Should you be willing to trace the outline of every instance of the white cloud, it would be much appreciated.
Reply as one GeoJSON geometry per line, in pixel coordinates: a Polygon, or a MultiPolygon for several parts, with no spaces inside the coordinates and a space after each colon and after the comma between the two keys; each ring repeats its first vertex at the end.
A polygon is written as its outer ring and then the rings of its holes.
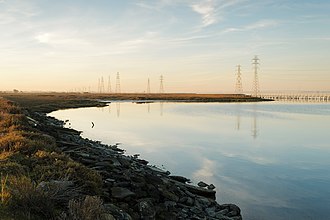
{"type": "Polygon", "coordinates": [[[191,5],[191,8],[196,12],[202,16],[202,20],[203,26],[208,26],[213,24],[217,22],[216,13],[216,5],[214,0],[203,0],[203,1],[197,4],[195,4],[191,5]]]}
{"type": "Polygon", "coordinates": [[[45,32],[47,33],[41,33],[36,35],[35,38],[39,43],[48,44],[52,46],[59,45],[69,46],[78,45],[86,45],[89,43],[88,42],[75,36],[73,35],[75,34],[65,32],[61,33],[62,32],[55,32],[51,33],[45,32]]]}
{"type": "Polygon", "coordinates": [[[36,39],[41,43],[49,43],[50,41],[50,37],[52,36],[48,33],[41,33],[43,34],[39,34],[34,38],[36,39]]]}
{"type": "Polygon", "coordinates": [[[201,166],[201,168],[193,173],[193,176],[197,179],[201,178],[203,179],[213,177],[214,175],[215,162],[211,160],[205,158],[204,157],[201,166]]]}

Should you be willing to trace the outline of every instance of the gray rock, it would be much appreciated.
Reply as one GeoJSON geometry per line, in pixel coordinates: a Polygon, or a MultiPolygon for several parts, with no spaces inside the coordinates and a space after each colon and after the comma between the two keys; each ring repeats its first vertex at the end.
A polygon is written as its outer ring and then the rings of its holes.
{"type": "Polygon", "coordinates": [[[129,189],[121,187],[112,187],[111,189],[111,193],[112,197],[119,199],[122,199],[130,196],[134,196],[136,194],[132,192],[129,189]]]}
{"type": "Polygon", "coordinates": [[[206,187],[210,190],[212,190],[216,188],[213,184],[210,184],[210,185],[206,187]]]}
{"type": "Polygon", "coordinates": [[[190,179],[180,176],[169,176],[171,180],[172,179],[182,183],[190,182],[190,179]]]}
{"type": "Polygon", "coordinates": [[[141,220],[142,219],[151,220],[155,219],[156,213],[155,208],[152,203],[149,199],[144,199],[146,200],[143,200],[138,203],[138,207],[141,220]]]}
{"type": "Polygon", "coordinates": [[[202,197],[198,197],[198,201],[200,205],[204,207],[207,207],[211,206],[212,203],[210,199],[202,197]]]}
{"type": "Polygon", "coordinates": [[[229,213],[229,209],[225,208],[227,209],[224,209],[220,211],[217,212],[217,214],[225,215],[229,213]]]}
{"type": "Polygon", "coordinates": [[[189,206],[193,206],[194,204],[194,199],[190,197],[188,197],[186,204],[189,206]]]}
{"type": "Polygon", "coordinates": [[[207,187],[209,185],[205,183],[206,182],[200,181],[197,185],[200,187],[207,187]]]}
{"type": "Polygon", "coordinates": [[[215,207],[210,207],[212,208],[206,208],[205,211],[206,212],[208,216],[213,217],[215,217],[216,216],[215,207]]]}

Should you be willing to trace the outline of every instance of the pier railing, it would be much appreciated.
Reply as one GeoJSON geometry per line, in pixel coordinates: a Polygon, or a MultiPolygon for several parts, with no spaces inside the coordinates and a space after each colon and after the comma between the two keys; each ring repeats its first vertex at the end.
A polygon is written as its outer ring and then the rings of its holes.
{"type": "Polygon", "coordinates": [[[330,93],[261,93],[259,96],[262,98],[277,100],[286,101],[293,101],[312,102],[330,102],[330,93]]]}

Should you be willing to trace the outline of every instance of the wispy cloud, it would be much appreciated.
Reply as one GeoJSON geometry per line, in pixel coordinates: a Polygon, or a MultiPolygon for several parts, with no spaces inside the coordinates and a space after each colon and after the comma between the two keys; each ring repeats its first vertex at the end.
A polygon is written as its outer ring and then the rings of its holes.
{"type": "Polygon", "coordinates": [[[192,4],[191,7],[193,10],[202,16],[202,20],[203,26],[208,26],[213,24],[217,22],[216,11],[216,4],[215,0],[203,0],[203,1],[196,4],[192,4]]]}
{"type": "Polygon", "coordinates": [[[203,27],[209,26],[213,24],[215,24],[222,20],[224,20],[229,9],[233,9],[238,7],[246,7],[245,3],[249,1],[247,0],[201,0],[197,3],[191,4],[190,6],[193,11],[197,13],[201,16],[202,20],[203,27]]]}
{"type": "Polygon", "coordinates": [[[266,28],[273,27],[279,24],[279,22],[275,20],[262,20],[251,24],[245,25],[247,26],[238,27],[234,27],[228,28],[221,32],[224,33],[236,32],[245,31],[249,31],[258,29],[262,29],[266,28]]]}
{"type": "Polygon", "coordinates": [[[156,1],[142,1],[135,3],[134,4],[139,7],[150,10],[155,10],[159,11],[163,8],[168,6],[172,6],[183,3],[185,1],[179,0],[160,0],[156,1]]]}

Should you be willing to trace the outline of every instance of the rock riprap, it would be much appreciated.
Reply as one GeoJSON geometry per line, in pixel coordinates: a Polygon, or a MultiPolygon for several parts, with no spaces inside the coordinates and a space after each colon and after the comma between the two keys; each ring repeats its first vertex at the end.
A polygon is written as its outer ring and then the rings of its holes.
{"type": "Polygon", "coordinates": [[[62,127],[65,123],[41,113],[35,113],[33,116],[34,120],[38,121],[38,129],[45,133],[52,136],[57,140],[57,144],[60,149],[74,160],[98,172],[102,176],[103,182],[103,187],[102,198],[109,213],[116,219],[167,219],[223,219],[239,220],[242,219],[240,210],[238,206],[231,204],[218,204],[215,200],[215,196],[214,185],[201,182],[196,186],[188,184],[190,180],[184,177],[178,176],[171,176],[170,172],[162,170],[154,166],[148,165],[148,161],[138,158],[138,155],[130,156],[124,155],[124,151],[116,145],[108,146],[97,141],[81,138],[80,132],[62,127]]]}

